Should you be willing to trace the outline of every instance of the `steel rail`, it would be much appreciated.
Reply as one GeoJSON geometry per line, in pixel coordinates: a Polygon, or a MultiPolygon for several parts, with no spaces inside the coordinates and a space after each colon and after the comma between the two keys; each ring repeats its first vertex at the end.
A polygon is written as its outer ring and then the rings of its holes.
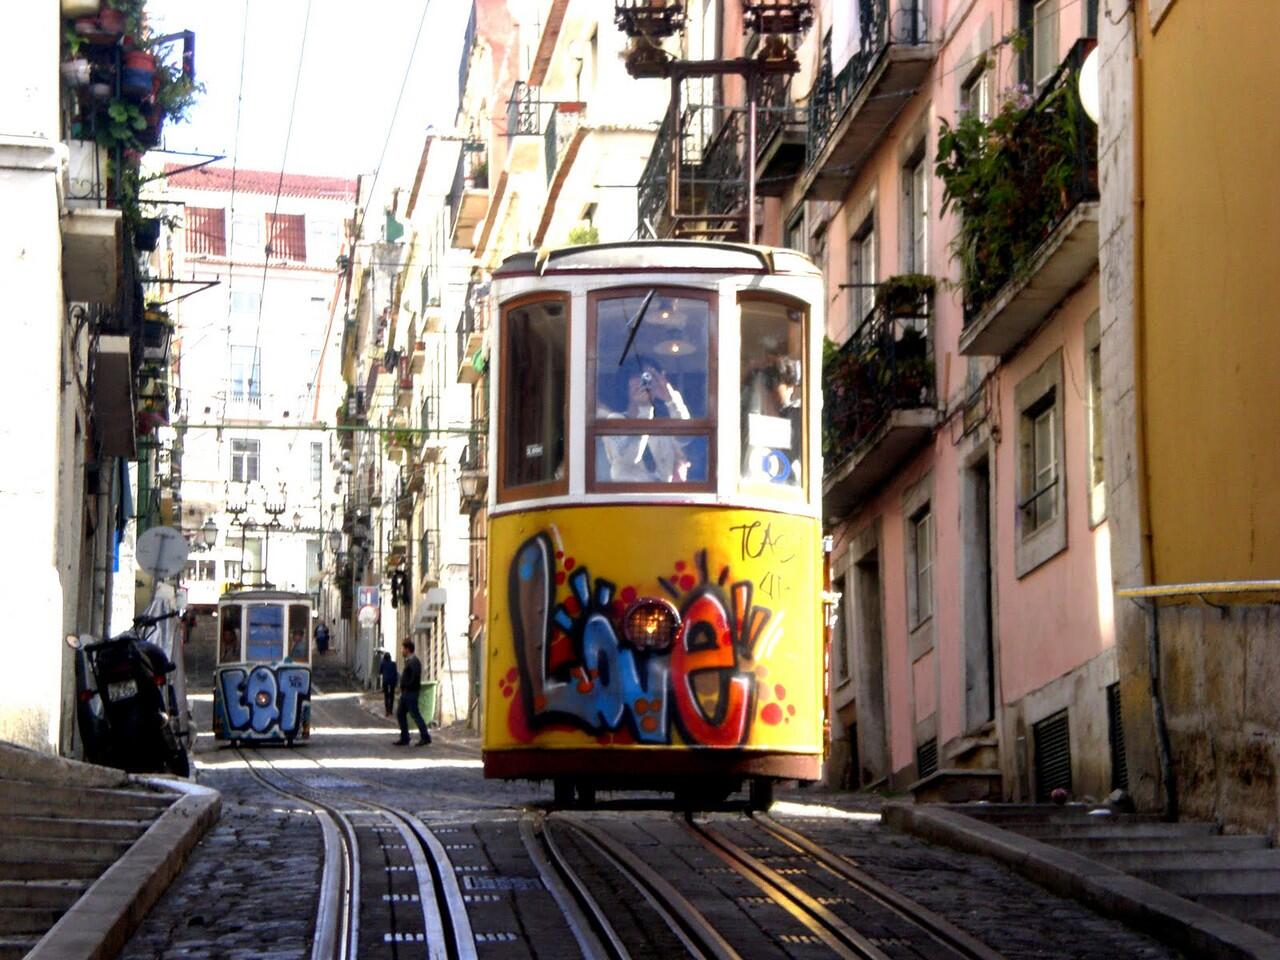
{"type": "Polygon", "coordinates": [[[828,946],[836,955],[849,960],[890,960],[889,956],[869,939],[797,886],[729,840],[706,827],[695,823],[689,815],[677,818],[699,842],[741,876],[758,887],[761,891],[828,946]]]}
{"type": "Polygon", "coordinates": [[[544,821],[544,833],[551,824],[563,824],[576,831],[627,879],[641,894],[685,947],[690,956],[704,960],[742,960],[741,956],[700,911],[670,883],[623,845],[579,816],[558,811],[544,821]]]}
{"type": "Polygon", "coordinates": [[[766,832],[793,849],[814,858],[830,871],[853,885],[870,898],[927,932],[932,938],[960,954],[973,960],[1005,960],[1004,956],[981,941],[957,927],[944,918],[868,874],[848,859],[825,850],[809,838],[763,814],[752,817],[766,832]]]}
{"type": "MultiPolygon", "coordinates": [[[[274,792],[308,806],[321,826],[324,846],[324,862],[311,955],[311,960],[353,960],[358,954],[359,902],[360,872],[358,846],[353,827],[348,817],[332,805],[281,786],[264,775],[245,754],[243,748],[236,746],[236,753],[245,763],[246,768],[256,780],[274,792]]],[[[273,772],[279,772],[267,761],[273,772]]]]}
{"type": "MultiPolygon", "coordinates": [[[[418,885],[429,960],[477,960],[474,934],[466,911],[464,898],[451,862],[442,844],[420,819],[409,812],[366,798],[350,798],[355,802],[378,812],[390,821],[400,833],[412,860],[418,885]],[[447,947],[452,940],[453,950],[447,947]]],[[[263,759],[265,763],[283,778],[290,780],[311,795],[324,792],[275,767],[270,760],[263,759]]],[[[359,777],[352,777],[358,782],[371,786],[377,786],[359,777]]],[[[313,760],[317,769],[324,770],[323,766],[313,760]]],[[[353,945],[351,957],[357,955],[353,945]]],[[[358,878],[358,856],[356,862],[358,878]]]]}
{"type": "Polygon", "coordinates": [[[519,824],[522,841],[543,882],[561,910],[585,958],[596,960],[608,957],[617,960],[630,960],[630,954],[599,903],[591,894],[582,878],[573,870],[549,831],[545,830],[545,818],[540,815],[533,817],[521,816],[519,824]],[[603,942],[596,934],[597,929],[604,936],[603,942]]]}

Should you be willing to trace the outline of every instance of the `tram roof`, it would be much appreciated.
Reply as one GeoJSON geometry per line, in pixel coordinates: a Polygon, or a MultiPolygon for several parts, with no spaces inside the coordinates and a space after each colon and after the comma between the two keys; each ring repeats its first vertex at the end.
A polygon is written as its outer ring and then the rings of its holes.
{"type": "Polygon", "coordinates": [[[294,591],[270,590],[243,590],[239,591],[229,591],[219,596],[219,602],[245,601],[282,600],[305,602],[310,603],[312,598],[308,594],[294,591]]]}
{"type": "Polygon", "coordinates": [[[567,247],[546,251],[527,251],[507,257],[493,275],[494,279],[564,272],[582,273],[613,272],[625,273],[658,270],[665,272],[710,272],[770,274],[806,274],[820,276],[820,270],[807,256],[791,249],[725,242],[685,240],[643,240],[567,247]]]}

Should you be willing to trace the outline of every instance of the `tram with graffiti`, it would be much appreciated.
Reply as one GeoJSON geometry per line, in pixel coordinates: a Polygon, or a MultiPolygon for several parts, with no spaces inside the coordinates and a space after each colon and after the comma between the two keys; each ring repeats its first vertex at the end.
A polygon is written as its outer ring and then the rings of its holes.
{"type": "Polygon", "coordinates": [[[509,257],[494,274],[491,289],[490,443],[493,480],[488,493],[489,596],[485,646],[484,769],[487,777],[553,780],[557,803],[591,802],[597,789],[652,789],[694,800],[715,800],[747,785],[753,803],[767,803],[776,779],[817,779],[824,746],[820,403],[823,286],[811,260],[790,250],[718,242],[644,241],[574,247],[509,257]]]}
{"type": "Polygon", "coordinates": [[[217,612],[219,637],[214,678],[213,732],[216,739],[232,743],[283,742],[290,745],[310,737],[312,602],[308,594],[270,590],[231,591],[220,598],[217,612]]]}

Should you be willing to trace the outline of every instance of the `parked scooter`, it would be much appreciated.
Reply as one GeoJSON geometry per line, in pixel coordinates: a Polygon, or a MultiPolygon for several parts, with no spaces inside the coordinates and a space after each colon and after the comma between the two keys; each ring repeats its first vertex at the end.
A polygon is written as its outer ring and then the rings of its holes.
{"type": "Polygon", "coordinates": [[[81,662],[77,666],[77,690],[82,734],[89,761],[134,772],[168,772],[185,777],[191,772],[186,750],[176,735],[165,693],[168,675],[177,668],[158,644],[144,638],[141,631],[171,617],[179,615],[176,610],[158,615],[136,616],[131,629],[115,637],[100,641],[68,634],[67,644],[81,652],[81,662]]]}

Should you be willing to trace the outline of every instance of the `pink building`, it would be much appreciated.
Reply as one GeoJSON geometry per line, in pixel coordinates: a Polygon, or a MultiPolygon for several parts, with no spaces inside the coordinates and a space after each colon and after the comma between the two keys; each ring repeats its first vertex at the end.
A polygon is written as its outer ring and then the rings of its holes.
{"type": "Polygon", "coordinates": [[[886,783],[925,798],[1045,798],[1056,787],[1096,798],[1125,783],[1101,433],[1098,232],[1096,127],[1081,108],[1076,81],[1097,29],[1095,0],[828,0],[812,4],[813,24],[798,50],[801,68],[762,115],[757,174],[766,212],[757,239],[805,249],[825,271],[832,356],[825,369],[826,522],[835,542],[831,570],[842,599],[830,659],[831,781],[852,786],[886,783]],[[950,195],[938,162],[949,164],[950,195]]]}

